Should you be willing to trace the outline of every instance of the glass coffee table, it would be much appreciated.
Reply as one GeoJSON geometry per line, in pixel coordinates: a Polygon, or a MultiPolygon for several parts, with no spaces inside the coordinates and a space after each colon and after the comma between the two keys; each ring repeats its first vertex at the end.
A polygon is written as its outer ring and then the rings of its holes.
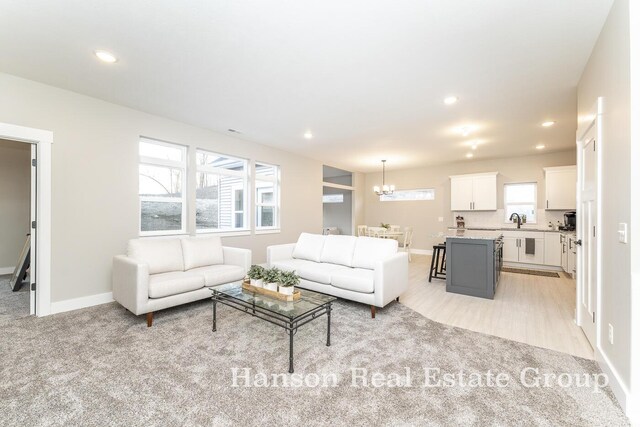
{"type": "Polygon", "coordinates": [[[289,373],[293,373],[293,350],[294,336],[298,328],[325,314],[327,315],[327,338],[326,345],[330,347],[330,330],[332,303],[337,298],[308,290],[301,290],[301,296],[298,300],[289,302],[281,300],[264,295],[251,292],[242,288],[242,280],[231,283],[211,287],[212,295],[213,326],[211,331],[216,332],[216,307],[218,303],[234,308],[240,311],[284,328],[289,336],[289,373]]]}

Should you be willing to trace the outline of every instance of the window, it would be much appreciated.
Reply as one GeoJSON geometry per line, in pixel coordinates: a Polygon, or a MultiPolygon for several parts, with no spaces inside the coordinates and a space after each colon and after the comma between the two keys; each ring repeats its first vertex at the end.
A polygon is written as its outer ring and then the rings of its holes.
{"type": "Polygon", "coordinates": [[[255,180],[256,196],[255,200],[256,210],[256,229],[279,229],[279,219],[280,197],[279,199],[280,176],[279,167],[277,166],[256,162],[255,167],[255,180]]]}
{"type": "Polygon", "coordinates": [[[214,153],[202,150],[196,150],[197,169],[196,174],[196,231],[230,231],[245,230],[247,226],[246,211],[246,191],[248,179],[248,164],[247,160],[214,153]]]}
{"type": "Polygon", "coordinates": [[[343,203],[344,201],[344,195],[342,194],[326,194],[324,195],[323,196],[323,203],[343,203]]]}
{"type": "Polygon", "coordinates": [[[435,199],[435,189],[413,189],[411,190],[395,190],[393,194],[387,195],[383,195],[379,196],[379,201],[426,201],[435,199]]]}
{"type": "Polygon", "coordinates": [[[537,183],[516,183],[514,184],[505,184],[504,189],[504,200],[505,222],[511,222],[510,218],[513,213],[518,213],[521,217],[526,216],[526,223],[536,223],[537,189],[537,183]]]}
{"type": "Polygon", "coordinates": [[[140,210],[140,234],[144,235],[184,233],[186,229],[185,224],[186,211],[185,182],[184,178],[186,171],[186,147],[145,138],[141,138],[139,145],[139,188],[140,210]]]}

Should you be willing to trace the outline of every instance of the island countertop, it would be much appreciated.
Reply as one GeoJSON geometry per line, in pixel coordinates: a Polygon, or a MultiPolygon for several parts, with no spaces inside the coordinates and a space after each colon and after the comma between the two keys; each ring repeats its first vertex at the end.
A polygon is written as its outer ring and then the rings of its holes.
{"type": "Polygon", "coordinates": [[[447,238],[478,239],[491,240],[495,240],[500,239],[503,235],[501,231],[495,230],[480,230],[458,229],[449,229],[445,234],[446,239],[447,238]]]}

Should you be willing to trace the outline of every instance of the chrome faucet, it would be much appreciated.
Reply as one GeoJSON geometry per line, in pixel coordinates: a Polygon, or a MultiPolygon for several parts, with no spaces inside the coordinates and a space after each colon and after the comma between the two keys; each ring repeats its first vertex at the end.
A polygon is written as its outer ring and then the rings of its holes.
{"type": "Polygon", "coordinates": [[[520,229],[521,227],[521,218],[519,214],[514,212],[510,217],[509,220],[512,221],[514,216],[514,214],[517,218],[517,228],[520,229]]]}

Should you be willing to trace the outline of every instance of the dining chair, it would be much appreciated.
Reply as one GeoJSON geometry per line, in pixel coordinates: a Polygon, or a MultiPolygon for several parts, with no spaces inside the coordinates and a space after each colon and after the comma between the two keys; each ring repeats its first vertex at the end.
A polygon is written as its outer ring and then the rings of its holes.
{"type": "Polygon", "coordinates": [[[408,254],[409,262],[411,262],[411,254],[410,250],[411,250],[413,231],[413,227],[405,227],[404,230],[404,241],[400,244],[400,248],[406,250],[408,254]]]}
{"type": "Polygon", "coordinates": [[[369,237],[373,237],[380,238],[386,230],[385,228],[381,227],[369,227],[368,226],[367,231],[369,237]]]}
{"type": "Polygon", "coordinates": [[[357,234],[359,237],[362,236],[367,236],[368,234],[367,227],[368,229],[367,225],[359,225],[357,228],[357,234]]]}

